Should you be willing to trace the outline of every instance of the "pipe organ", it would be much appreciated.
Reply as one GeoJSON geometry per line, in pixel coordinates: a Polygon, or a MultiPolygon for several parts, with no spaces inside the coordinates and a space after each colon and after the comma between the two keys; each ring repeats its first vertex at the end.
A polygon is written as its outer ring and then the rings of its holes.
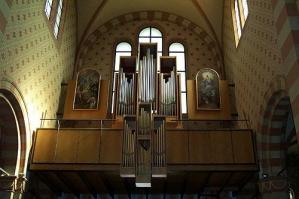
{"type": "Polygon", "coordinates": [[[130,57],[120,57],[120,71],[117,77],[117,84],[119,87],[117,90],[117,98],[114,105],[117,111],[116,117],[124,117],[124,127],[122,146],[122,161],[120,173],[121,177],[136,177],[136,187],[151,187],[151,177],[166,177],[166,155],[165,126],[166,116],[175,119],[180,119],[179,77],[176,73],[176,57],[161,57],[157,58],[157,44],[153,43],[140,43],[139,50],[137,58],[132,56],[130,57]],[[160,63],[160,71],[157,70],[158,60],[160,63]]]}

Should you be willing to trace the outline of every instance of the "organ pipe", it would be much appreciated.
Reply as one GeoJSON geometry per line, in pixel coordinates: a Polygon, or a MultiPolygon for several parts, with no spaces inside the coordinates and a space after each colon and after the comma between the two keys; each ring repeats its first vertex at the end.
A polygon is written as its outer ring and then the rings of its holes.
{"type": "Polygon", "coordinates": [[[154,59],[154,56],[150,53],[150,49],[148,48],[145,57],[144,55],[140,61],[139,59],[139,81],[138,79],[139,87],[139,92],[138,90],[139,95],[138,98],[140,102],[152,103],[155,99],[156,77],[156,68],[157,64],[156,63],[156,59],[154,59]]]}
{"type": "Polygon", "coordinates": [[[130,115],[134,114],[135,106],[134,102],[135,90],[135,74],[124,74],[122,69],[120,70],[119,79],[119,98],[118,103],[119,101],[118,108],[118,114],[121,115],[129,114],[130,115]]]}
{"type": "Polygon", "coordinates": [[[161,87],[160,96],[160,114],[163,115],[167,115],[169,116],[176,115],[177,112],[176,107],[176,79],[175,72],[173,71],[171,71],[170,75],[168,74],[161,74],[160,77],[160,89],[161,87]]]}

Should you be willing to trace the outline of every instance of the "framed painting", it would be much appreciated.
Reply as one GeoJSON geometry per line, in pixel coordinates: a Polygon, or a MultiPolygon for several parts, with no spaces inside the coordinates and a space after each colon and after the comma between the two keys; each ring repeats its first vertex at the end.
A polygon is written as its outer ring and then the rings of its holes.
{"type": "Polygon", "coordinates": [[[196,85],[197,109],[200,110],[220,110],[220,104],[221,98],[220,100],[219,83],[219,76],[217,72],[215,70],[207,68],[204,68],[199,71],[196,76],[196,85]]]}
{"type": "Polygon", "coordinates": [[[98,109],[99,101],[100,87],[100,83],[101,77],[98,71],[94,69],[90,69],[88,68],[82,70],[78,72],[76,82],[75,93],[74,98],[73,109],[76,110],[93,110],[98,109]]]}

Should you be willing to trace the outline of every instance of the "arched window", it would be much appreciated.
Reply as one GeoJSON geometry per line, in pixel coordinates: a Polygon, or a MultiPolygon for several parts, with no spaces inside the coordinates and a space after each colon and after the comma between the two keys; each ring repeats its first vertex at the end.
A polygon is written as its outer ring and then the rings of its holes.
{"type": "Polygon", "coordinates": [[[247,0],[233,0],[232,8],[233,24],[235,36],[236,46],[237,46],[241,37],[243,29],[249,13],[248,10],[248,4],[247,0]]]}
{"type": "Polygon", "coordinates": [[[181,80],[181,101],[182,113],[185,114],[187,113],[187,99],[186,80],[186,69],[185,50],[184,45],[183,45],[180,43],[172,43],[169,47],[169,56],[176,56],[177,64],[177,73],[180,74],[181,80]]]}
{"type": "Polygon", "coordinates": [[[111,113],[115,112],[114,111],[114,102],[116,87],[116,75],[119,71],[119,67],[120,59],[121,56],[131,56],[132,52],[132,48],[130,44],[126,42],[121,42],[116,46],[115,55],[114,67],[113,74],[112,98],[112,106],[111,113]]]}
{"type": "Polygon", "coordinates": [[[46,0],[44,10],[46,16],[49,21],[48,21],[55,37],[57,39],[61,28],[62,14],[64,5],[64,1],[62,0],[46,0]]]}
{"type": "MultiPolygon", "coordinates": [[[[158,60],[160,56],[162,56],[163,43],[162,34],[158,29],[151,27],[147,27],[140,31],[139,36],[139,43],[157,43],[157,46],[158,60]]],[[[157,67],[159,72],[160,68],[160,64],[158,61],[158,65],[157,67]]]]}

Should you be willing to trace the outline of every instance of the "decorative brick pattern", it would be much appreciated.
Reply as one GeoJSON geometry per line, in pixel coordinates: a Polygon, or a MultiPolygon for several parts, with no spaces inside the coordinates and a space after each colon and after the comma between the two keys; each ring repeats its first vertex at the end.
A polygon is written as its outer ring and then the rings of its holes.
{"type": "Polygon", "coordinates": [[[56,113],[59,100],[61,82],[69,80],[72,76],[75,58],[76,40],[76,13],[74,1],[68,1],[66,17],[63,28],[60,48],[56,47],[55,42],[52,38],[52,32],[48,27],[46,19],[44,15],[44,0],[24,1],[17,0],[12,2],[9,12],[9,17],[6,17],[7,21],[4,34],[0,37],[1,41],[0,50],[0,89],[4,89],[9,91],[15,95],[17,102],[12,107],[21,106],[18,119],[23,118],[24,123],[19,127],[23,129],[20,131],[21,143],[21,153],[20,172],[26,172],[30,144],[25,141],[31,139],[32,131],[39,127],[41,115],[47,111],[47,118],[51,118],[56,117],[56,113]]]}
{"type": "Polygon", "coordinates": [[[295,124],[297,131],[297,138],[299,138],[299,112],[297,108],[299,107],[299,80],[298,76],[299,72],[299,52],[298,48],[299,42],[299,23],[298,25],[299,17],[298,8],[295,0],[282,0],[278,1],[272,0],[273,7],[274,11],[274,16],[278,38],[278,44],[282,54],[284,71],[283,72],[286,77],[286,85],[290,99],[292,104],[295,124]]]}
{"type": "Polygon", "coordinates": [[[280,66],[282,62],[281,54],[277,44],[277,38],[275,26],[273,19],[273,12],[271,0],[254,0],[249,2],[249,13],[240,42],[236,49],[234,37],[231,7],[230,1],[225,1],[223,38],[224,44],[224,58],[225,68],[228,80],[236,84],[236,106],[240,116],[250,120],[251,126],[253,129],[257,129],[259,121],[255,118],[260,118],[260,105],[268,102],[269,98],[265,100],[264,97],[265,93],[269,90],[271,84],[276,81],[276,76],[278,76],[280,72],[280,66]],[[246,116],[242,114],[246,112],[246,116]]]}
{"type": "MultiPolygon", "coordinates": [[[[275,9],[273,9],[272,0],[253,0],[249,2],[249,15],[239,44],[237,48],[235,46],[231,7],[230,1],[226,1],[225,5],[224,26],[224,34],[223,38],[224,44],[224,61],[226,69],[227,78],[236,84],[236,104],[239,114],[250,120],[251,127],[257,131],[257,143],[258,155],[261,173],[265,173],[271,176],[275,176],[280,172],[284,165],[285,161],[283,143],[282,137],[283,133],[282,129],[290,109],[290,104],[287,91],[289,78],[284,73],[283,61],[285,56],[280,49],[279,41],[279,37],[276,30],[278,25],[275,21],[275,9]]],[[[285,194],[285,185],[282,189],[273,189],[274,193],[285,194]]],[[[265,186],[262,186],[259,191],[264,191],[265,186]]],[[[262,185],[269,185],[268,184],[261,181],[262,185]]]]}
{"type": "Polygon", "coordinates": [[[186,47],[187,69],[187,79],[195,79],[196,74],[199,69],[207,67],[212,68],[219,72],[222,78],[225,78],[222,61],[222,55],[215,42],[205,31],[191,22],[181,17],[171,14],[162,12],[142,11],[144,12],[131,13],[115,18],[101,26],[92,34],[88,38],[81,47],[78,54],[76,65],[76,70],[86,67],[94,67],[100,71],[104,79],[111,79],[114,62],[114,55],[115,47],[118,41],[129,41],[133,47],[133,54],[137,55],[137,40],[139,32],[142,28],[149,26],[154,26],[161,30],[163,35],[163,54],[167,55],[168,47],[171,42],[178,41],[183,43],[186,47]]]}
{"type": "Polygon", "coordinates": [[[7,22],[7,21],[4,15],[0,9],[0,30],[3,34],[5,29],[7,22]]]}

